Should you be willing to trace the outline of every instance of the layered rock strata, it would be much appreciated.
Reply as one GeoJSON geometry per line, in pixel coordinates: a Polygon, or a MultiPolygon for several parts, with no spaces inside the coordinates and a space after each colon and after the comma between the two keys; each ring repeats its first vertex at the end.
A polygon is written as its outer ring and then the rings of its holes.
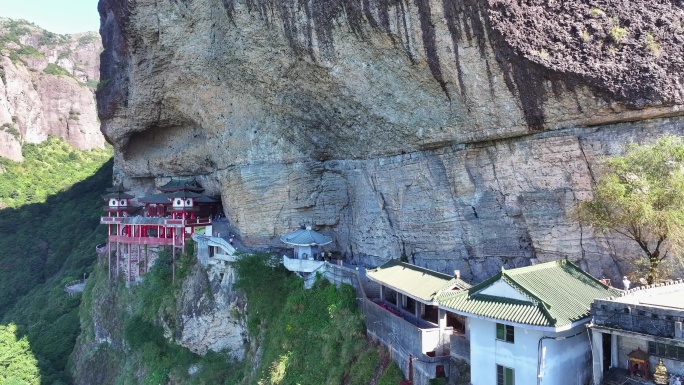
{"type": "Polygon", "coordinates": [[[307,221],[335,238],[335,248],[343,254],[373,264],[404,255],[417,264],[444,271],[460,268],[469,279],[480,280],[503,266],[518,266],[565,256],[581,262],[594,275],[618,276],[632,268],[623,261],[633,250],[620,238],[600,236],[579,225],[572,215],[577,202],[589,198],[600,155],[619,153],[626,142],[648,140],[666,132],[682,134],[682,47],[684,11],[678,2],[625,4],[613,1],[527,2],[521,6],[498,1],[397,0],[313,1],[276,0],[204,0],[171,2],[100,0],[104,49],[101,74],[107,81],[97,95],[103,132],[114,147],[117,179],[143,192],[171,176],[198,176],[210,193],[221,194],[226,212],[247,246],[280,247],[278,236],[307,221]],[[636,13],[645,16],[636,24],[627,15],[636,13]]]}

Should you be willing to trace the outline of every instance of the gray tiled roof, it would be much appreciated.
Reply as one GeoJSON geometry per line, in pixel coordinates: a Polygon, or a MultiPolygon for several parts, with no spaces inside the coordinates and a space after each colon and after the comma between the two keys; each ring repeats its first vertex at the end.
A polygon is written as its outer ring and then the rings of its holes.
{"type": "Polygon", "coordinates": [[[307,228],[305,229],[298,229],[289,234],[285,235],[280,238],[282,242],[295,246],[324,245],[328,244],[332,242],[332,238],[319,233],[313,230],[307,228]]]}

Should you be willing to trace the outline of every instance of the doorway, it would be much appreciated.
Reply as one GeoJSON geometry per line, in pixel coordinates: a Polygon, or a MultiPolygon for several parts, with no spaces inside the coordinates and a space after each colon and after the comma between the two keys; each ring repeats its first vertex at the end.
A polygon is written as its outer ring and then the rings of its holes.
{"type": "Polygon", "coordinates": [[[611,349],[612,345],[611,343],[612,335],[605,333],[601,333],[602,337],[603,365],[603,372],[605,373],[610,369],[611,363],[612,350],[611,349]]]}

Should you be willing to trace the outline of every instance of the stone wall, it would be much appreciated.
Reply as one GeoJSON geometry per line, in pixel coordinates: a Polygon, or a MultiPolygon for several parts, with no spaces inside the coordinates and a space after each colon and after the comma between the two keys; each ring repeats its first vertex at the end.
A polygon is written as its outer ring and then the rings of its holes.
{"type": "Polygon", "coordinates": [[[633,288],[616,299],[599,299],[594,301],[591,308],[594,325],[616,329],[630,331],[652,336],[676,339],[682,339],[682,324],[684,320],[684,314],[681,308],[656,306],[648,304],[648,298],[659,294],[680,291],[684,286],[682,281],[633,288]]]}
{"type": "Polygon", "coordinates": [[[410,323],[382,308],[370,300],[365,300],[364,311],[367,332],[370,337],[379,341],[391,351],[392,358],[402,371],[405,377],[409,377],[409,362],[410,360],[413,372],[412,382],[417,385],[427,385],[430,379],[436,378],[437,366],[442,365],[446,373],[450,373],[450,356],[429,357],[423,353],[423,331],[410,323]]]}

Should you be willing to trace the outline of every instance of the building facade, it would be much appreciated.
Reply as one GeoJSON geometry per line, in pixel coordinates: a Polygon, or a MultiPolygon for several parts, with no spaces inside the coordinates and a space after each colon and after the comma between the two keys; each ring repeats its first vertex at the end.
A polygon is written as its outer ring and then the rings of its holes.
{"type": "Polygon", "coordinates": [[[439,309],[467,317],[469,326],[471,377],[471,385],[582,385],[591,382],[591,353],[586,325],[590,319],[589,308],[595,298],[604,298],[616,295],[619,291],[605,285],[567,260],[562,260],[516,269],[506,270],[466,291],[439,298],[439,309]]]}

